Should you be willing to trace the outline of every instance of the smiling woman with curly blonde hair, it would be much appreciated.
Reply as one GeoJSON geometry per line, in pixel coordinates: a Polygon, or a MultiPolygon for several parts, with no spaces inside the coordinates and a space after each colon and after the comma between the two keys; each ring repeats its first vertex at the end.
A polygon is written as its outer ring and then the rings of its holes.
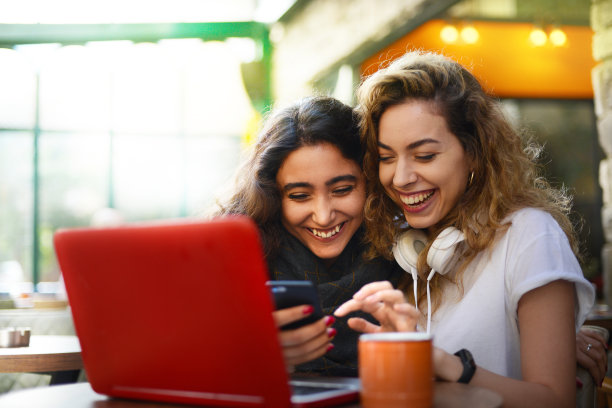
{"type": "Polygon", "coordinates": [[[525,142],[505,117],[497,101],[484,91],[476,78],[463,66],[439,54],[414,51],[407,54],[364,80],[358,91],[363,140],[367,144],[364,169],[368,182],[368,196],[365,208],[365,222],[372,255],[398,255],[406,269],[415,268],[416,295],[408,300],[387,282],[376,282],[365,286],[335,312],[338,317],[359,310],[369,311],[381,325],[374,325],[359,318],[349,319],[348,324],[357,331],[426,330],[433,334],[435,374],[439,379],[473,384],[494,390],[503,396],[505,407],[570,407],[575,405],[576,330],[582,324],[594,301],[594,289],[584,278],[577,259],[577,241],[568,215],[572,201],[564,192],[553,188],[539,174],[536,162],[538,147],[525,142]],[[404,250],[416,253],[416,265],[401,257],[404,250]],[[424,248],[417,254],[417,241],[424,243],[424,248]]]}

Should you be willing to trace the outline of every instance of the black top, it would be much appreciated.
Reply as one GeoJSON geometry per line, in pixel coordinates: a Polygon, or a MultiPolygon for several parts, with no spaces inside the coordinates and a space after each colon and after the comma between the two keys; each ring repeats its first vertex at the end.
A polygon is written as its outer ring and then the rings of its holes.
{"type": "MultiPolygon", "coordinates": [[[[323,260],[317,257],[296,238],[283,229],[280,248],[276,257],[268,261],[270,280],[311,280],[317,289],[323,312],[328,315],[332,315],[336,308],[349,299],[365,284],[376,281],[389,280],[396,288],[400,278],[406,273],[394,262],[380,258],[372,261],[364,261],[363,256],[366,246],[362,243],[363,230],[359,229],[352,238],[345,249],[330,267],[326,266],[323,260]]],[[[349,317],[360,316],[372,322],[376,322],[370,315],[359,312],[354,312],[343,318],[337,318],[333,326],[338,331],[332,342],[336,346],[322,357],[306,363],[296,366],[296,372],[332,376],[357,376],[357,342],[360,334],[349,328],[346,322],[349,317]]]]}

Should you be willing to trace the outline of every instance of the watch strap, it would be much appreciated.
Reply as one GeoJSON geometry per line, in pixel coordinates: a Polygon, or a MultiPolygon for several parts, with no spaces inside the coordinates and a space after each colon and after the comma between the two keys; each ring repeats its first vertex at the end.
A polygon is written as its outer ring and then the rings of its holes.
{"type": "Polygon", "coordinates": [[[473,357],[471,353],[466,349],[462,349],[453,354],[460,358],[463,365],[463,371],[460,377],[457,382],[466,384],[470,382],[476,370],[476,365],[473,357]]]}

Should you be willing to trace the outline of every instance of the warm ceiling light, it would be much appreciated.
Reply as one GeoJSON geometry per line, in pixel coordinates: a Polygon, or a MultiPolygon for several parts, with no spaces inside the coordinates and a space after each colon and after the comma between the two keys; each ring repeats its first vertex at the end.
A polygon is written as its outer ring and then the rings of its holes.
{"type": "Polygon", "coordinates": [[[531,32],[530,31],[529,38],[531,42],[534,46],[540,47],[545,45],[547,41],[547,36],[543,29],[535,27],[531,32]]]}
{"type": "Polygon", "coordinates": [[[440,32],[440,36],[443,42],[448,43],[454,43],[458,40],[459,34],[457,29],[454,25],[448,24],[444,26],[440,32]]]}
{"type": "Polygon", "coordinates": [[[549,33],[549,38],[551,42],[554,46],[560,47],[566,44],[567,40],[567,36],[563,30],[559,28],[555,28],[549,33]]]}
{"type": "Polygon", "coordinates": [[[460,34],[463,41],[468,44],[473,44],[477,42],[479,38],[479,33],[475,27],[471,25],[470,25],[463,27],[460,34]]]}

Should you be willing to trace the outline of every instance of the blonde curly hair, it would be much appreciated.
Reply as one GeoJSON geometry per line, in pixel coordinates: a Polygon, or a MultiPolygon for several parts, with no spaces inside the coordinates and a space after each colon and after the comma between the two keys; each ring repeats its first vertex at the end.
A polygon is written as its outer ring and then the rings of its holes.
{"type": "MultiPolygon", "coordinates": [[[[542,176],[537,160],[541,147],[523,138],[506,118],[497,100],[485,92],[476,78],[462,65],[440,54],[420,51],[411,51],[365,79],[357,90],[362,138],[366,146],[364,169],[368,183],[368,196],[365,207],[366,238],[370,244],[369,258],[381,255],[390,259],[392,246],[399,233],[406,228],[403,212],[386,193],[379,180],[378,130],[381,117],[389,107],[414,100],[428,102],[436,112],[445,118],[449,130],[457,137],[468,156],[472,158],[473,179],[455,207],[436,225],[430,228],[430,243],[444,227],[453,225],[465,234],[460,273],[478,253],[493,245],[497,233],[509,227],[502,221],[514,211],[527,207],[539,208],[550,213],[559,224],[567,236],[574,252],[578,257],[579,249],[575,228],[569,218],[572,200],[565,190],[553,188],[542,176]]],[[[428,246],[419,256],[419,274],[426,274],[426,261],[428,246]]],[[[432,284],[433,294],[439,285],[441,277],[437,275],[432,284]]]]}

